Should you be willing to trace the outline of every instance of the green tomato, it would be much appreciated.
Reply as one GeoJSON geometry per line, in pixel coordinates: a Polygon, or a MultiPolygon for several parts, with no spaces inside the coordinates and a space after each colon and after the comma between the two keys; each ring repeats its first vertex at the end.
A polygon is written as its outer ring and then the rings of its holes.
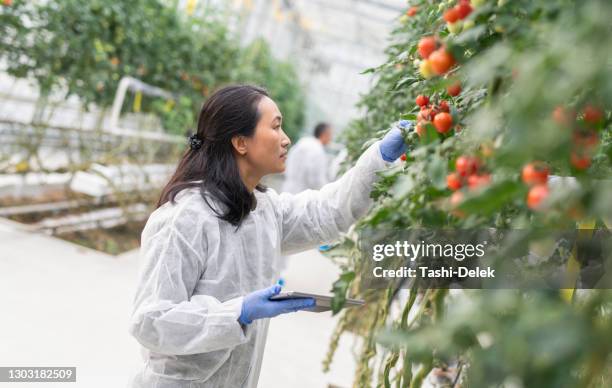
{"type": "Polygon", "coordinates": [[[455,34],[456,34],[461,31],[463,23],[460,21],[458,21],[454,23],[447,23],[447,28],[450,33],[455,34]]]}
{"type": "Polygon", "coordinates": [[[463,31],[466,31],[474,27],[475,23],[473,20],[467,20],[463,22],[463,31]]]}
{"type": "Polygon", "coordinates": [[[471,3],[472,7],[477,8],[483,5],[486,1],[487,0],[472,0],[471,3]]]}

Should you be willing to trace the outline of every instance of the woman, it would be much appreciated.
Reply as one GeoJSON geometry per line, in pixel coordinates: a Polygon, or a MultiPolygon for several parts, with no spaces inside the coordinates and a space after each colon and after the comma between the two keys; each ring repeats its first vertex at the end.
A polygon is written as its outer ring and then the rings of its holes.
{"type": "Polygon", "coordinates": [[[398,128],[390,131],[383,140],[372,145],[343,177],[317,191],[309,190],[296,195],[279,194],[259,184],[262,176],[283,171],[290,141],[282,129],[282,114],[264,90],[253,86],[229,86],[214,93],[203,106],[199,116],[197,134],[190,138],[190,146],[162,193],[157,209],[151,215],[142,234],[141,254],[144,261],[136,294],[130,332],[144,347],[145,369],[134,378],[133,387],[253,387],[257,385],[269,320],[264,319],[314,306],[313,299],[271,301],[267,298],[280,292],[280,285],[270,286],[278,278],[281,253],[298,252],[333,240],[367,210],[370,204],[369,193],[379,171],[402,154],[405,146],[398,128]]]}

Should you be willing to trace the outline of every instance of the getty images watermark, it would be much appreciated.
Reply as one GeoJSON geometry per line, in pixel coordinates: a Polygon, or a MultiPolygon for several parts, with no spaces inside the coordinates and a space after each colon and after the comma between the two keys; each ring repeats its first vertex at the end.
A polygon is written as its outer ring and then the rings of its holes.
{"type": "Polygon", "coordinates": [[[492,288],[519,289],[606,288],[612,288],[611,264],[612,240],[608,229],[575,230],[511,229],[455,230],[440,229],[388,230],[374,229],[363,231],[359,239],[363,261],[360,267],[363,288],[410,287],[417,286],[425,288],[469,288],[473,289],[492,288]]]}
{"type": "MultiPolygon", "coordinates": [[[[484,257],[487,240],[477,244],[427,243],[422,240],[416,244],[408,241],[397,241],[393,244],[375,244],[372,248],[372,260],[378,262],[390,257],[400,257],[412,263],[423,257],[451,259],[461,262],[466,259],[484,257]]],[[[482,268],[478,267],[472,268],[465,266],[446,266],[434,267],[427,265],[420,265],[415,268],[406,266],[395,269],[386,269],[382,266],[376,266],[373,270],[373,275],[378,278],[384,277],[397,278],[463,278],[470,277],[475,278],[480,277],[495,278],[495,270],[488,266],[482,268]]]]}

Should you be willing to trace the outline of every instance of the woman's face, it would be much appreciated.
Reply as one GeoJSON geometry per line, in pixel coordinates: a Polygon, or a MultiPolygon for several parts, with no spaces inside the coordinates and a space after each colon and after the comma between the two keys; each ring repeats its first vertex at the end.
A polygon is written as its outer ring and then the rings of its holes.
{"type": "Polygon", "coordinates": [[[262,176],[275,173],[282,173],[285,169],[285,164],[287,157],[288,148],[291,143],[289,138],[282,129],[282,116],[277,106],[273,100],[265,96],[260,101],[258,106],[260,117],[253,136],[245,139],[246,147],[247,151],[245,157],[251,168],[257,173],[262,176]]]}

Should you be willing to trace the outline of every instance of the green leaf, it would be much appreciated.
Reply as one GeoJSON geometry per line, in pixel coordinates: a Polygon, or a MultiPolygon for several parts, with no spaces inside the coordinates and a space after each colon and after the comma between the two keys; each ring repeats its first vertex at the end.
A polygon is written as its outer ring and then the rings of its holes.
{"type": "Polygon", "coordinates": [[[447,161],[441,158],[438,154],[434,154],[427,164],[426,168],[426,172],[434,187],[440,190],[444,190],[446,187],[446,177],[448,172],[447,165],[448,165],[447,161]]]}
{"type": "Polygon", "coordinates": [[[489,215],[496,211],[501,209],[504,205],[510,202],[515,198],[524,194],[527,191],[524,184],[512,181],[502,181],[504,182],[494,183],[482,191],[467,197],[460,205],[459,209],[471,213],[483,215],[489,215]]]}
{"type": "Polygon", "coordinates": [[[434,124],[428,123],[425,127],[426,130],[424,134],[420,137],[420,141],[421,145],[427,145],[431,144],[439,139],[438,133],[433,125],[434,124]]]}
{"type": "MultiPolygon", "coordinates": [[[[463,32],[456,37],[453,41],[454,45],[463,45],[475,42],[479,40],[486,32],[487,28],[483,25],[478,25],[468,30],[463,32]]],[[[455,55],[452,44],[449,48],[455,55]]]]}
{"type": "Polygon", "coordinates": [[[333,297],[331,303],[332,311],[333,315],[337,314],[341,310],[345,303],[347,294],[348,288],[355,277],[355,272],[349,271],[341,274],[338,280],[333,283],[332,292],[334,296],[333,297]]]}
{"type": "Polygon", "coordinates": [[[408,194],[414,189],[415,183],[412,177],[408,175],[403,175],[398,177],[398,178],[394,185],[389,189],[389,193],[395,198],[401,198],[408,194]]]}

